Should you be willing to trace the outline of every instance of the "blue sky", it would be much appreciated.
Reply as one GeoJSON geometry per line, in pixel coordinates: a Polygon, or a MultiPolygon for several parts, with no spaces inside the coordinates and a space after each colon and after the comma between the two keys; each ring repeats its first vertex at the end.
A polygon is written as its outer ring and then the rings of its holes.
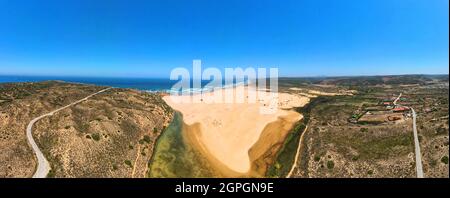
{"type": "Polygon", "coordinates": [[[47,75],[149,77],[168,77],[173,67],[191,67],[192,59],[201,59],[204,67],[278,67],[281,76],[325,76],[403,74],[425,73],[429,74],[448,73],[449,55],[449,0],[272,0],[173,0],[147,1],[129,0],[125,1],[111,0],[0,0],[0,74],[47,75]]]}

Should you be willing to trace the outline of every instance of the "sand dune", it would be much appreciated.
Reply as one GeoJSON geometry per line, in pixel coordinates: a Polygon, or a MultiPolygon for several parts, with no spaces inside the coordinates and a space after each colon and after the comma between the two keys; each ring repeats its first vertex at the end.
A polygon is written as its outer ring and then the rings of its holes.
{"type": "MultiPolygon", "coordinates": [[[[269,123],[277,121],[279,117],[283,117],[287,122],[288,127],[281,127],[279,131],[274,131],[273,133],[285,134],[295,122],[301,119],[301,115],[293,111],[285,110],[284,109],[298,106],[302,106],[309,102],[309,98],[300,96],[283,93],[279,93],[277,97],[273,96],[267,97],[257,97],[255,102],[246,101],[252,93],[258,96],[268,92],[255,90],[242,87],[245,91],[244,92],[245,103],[208,103],[209,99],[219,92],[225,93],[226,89],[217,90],[206,95],[182,96],[167,96],[163,99],[173,108],[181,112],[185,123],[190,126],[195,125],[195,128],[201,131],[189,132],[198,140],[201,147],[205,150],[221,163],[232,170],[239,173],[245,173],[249,171],[251,166],[249,151],[256,142],[260,140],[261,133],[269,123]],[[278,100],[278,106],[272,114],[261,114],[260,107],[270,107],[270,104],[277,100],[278,100]],[[190,100],[195,101],[192,103],[176,103],[181,100],[190,100]]],[[[268,137],[284,137],[284,135],[265,135],[268,137]]],[[[254,152],[259,153],[264,151],[254,152]]]]}

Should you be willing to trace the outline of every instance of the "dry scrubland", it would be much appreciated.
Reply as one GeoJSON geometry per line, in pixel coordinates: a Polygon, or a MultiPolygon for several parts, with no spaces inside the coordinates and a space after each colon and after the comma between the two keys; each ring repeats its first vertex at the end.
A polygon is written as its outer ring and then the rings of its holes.
{"type": "Polygon", "coordinates": [[[308,129],[305,133],[301,144],[300,157],[292,176],[297,177],[416,177],[412,123],[411,117],[405,116],[403,120],[392,122],[380,120],[371,122],[350,122],[354,115],[371,109],[376,111],[383,109],[387,112],[386,107],[379,104],[382,100],[395,98],[401,91],[403,94],[398,104],[415,108],[417,115],[417,124],[425,177],[448,177],[449,170],[448,161],[449,150],[448,111],[448,76],[391,76],[387,77],[370,77],[331,79],[326,79],[315,83],[338,85],[359,91],[356,95],[347,96],[322,97],[312,101],[313,106],[309,115],[308,129]]]}
{"type": "Polygon", "coordinates": [[[363,125],[349,123],[347,120],[352,114],[352,110],[356,110],[361,103],[355,102],[355,98],[348,98],[354,102],[346,101],[344,96],[344,98],[324,100],[324,104],[318,104],[311,112],[311,120],[309,124],[309,128],[305,134],[302,144],[300,167],[294,175],[304,177],[415,177],[414,158],[414,151],[412,133],[412,124],[411,120],[399,124],[363,125]]]}
{"type": "Polygon", "coordinates": [[[44,82],[40,83],[27,83],[5,84],[0,84],[0,173],[0,177],[31,177],[34,172],[36,166],[36,162],[34,154],[28,144],[25,133],[26,127],[29,121],[36,117],[49,111],[66,105],[102,89],[101,87],[97,87],[84,85],[79,85],[55,82],[44,82]]]}
{"type": "MultiPolygon", "coordinates": [[[[112,89],[93,97],[88,100],[61,111],[49,117],[44,118],[36,123],[33,129],[34,138],[48,160],[52,168],[48,176],[53,177],[145,177],[148,166],[148,162],[152,155],[155,140],[172,118],[173,114],[172,110],[164,103],[159,95],[144,93],[127,89],[112,89]]],[[[104,88],[102,87],[56,82],[0,84],[1,94],[1,99],[6,101],[1,102],[0,121],[0,159],[0,177],[30,177],[34,172],[36,165],[34,154],[28,145],[25,135],[25,128],[29,121],[35,117],[82,98],[104,88]]]]}
{"type": "Polygon", "coordinates": [[[417,86],[406,89],[405,93],[407,97],[412,98],[408,101],[403,102],[413,107],[417,113],[417,126],[423,161],[423,169],[425,177],[439,177],[448,178],[449,174],[448,155],[449,157],[449,120],[448,99],[449,89],[448,84],[439,86],[433,85],[417,86]]]}
{"type": "MultiPolygon", "coordinates": [[[[277,113],[267,117],[261,116],[257,110],[268,101],[261,101],[257,104],[247,104],[229,105],[200,103],[180,105],[167,102],[183,114],[173,111],[159,95],[124,89],[111,89],[38,121],[33,128],[34,138],[51,165],[50,177],[228,177],[232,176],[247,177],[359,177],[416,177],[412,123],[409,111],[395,113],[389,106],[399,93],[403,94],[397,103],[404,106],[413,107],[417,113],[417,124],[425,177],[448,177],[449,172],[448,75],[436,76],[415,75],[409,76],[345,77],[331,78],[281,78],[279,82],[280,104],[277,113]],[[389,116],[401,119],[390,120],[389,116]],[[295,161],[298,148],[299,154],[295,161]]],[[[105,88],[98,86],[53,82],[0,84],[0,177],[31,177],[36,167],[36,159],[25,137],[25,127],[33,118],[83,98],[105,88]]]]}

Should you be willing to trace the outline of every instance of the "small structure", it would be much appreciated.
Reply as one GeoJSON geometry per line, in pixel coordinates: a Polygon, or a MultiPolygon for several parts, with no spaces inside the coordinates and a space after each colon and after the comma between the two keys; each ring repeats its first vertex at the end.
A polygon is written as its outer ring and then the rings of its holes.
{"type": "Polygon", "coordinates": [[[393,109],[394,110],[392,111],[397,113],[398,112],[402,112],[409,111],[409,108],[407,107],[397,107],[393,109]]]}
{"type": "Polygon", "coordinates": [[[388,116],[388,120],[390,121],[394,121],[402,119],[400,118],[402,117],[394,116],[388,116]]]}
{"type": "Polygon", "coordinates": [[[383,102],[382,104],[386,106],[388,106],[392,104],[391,102],[383,102]]]}

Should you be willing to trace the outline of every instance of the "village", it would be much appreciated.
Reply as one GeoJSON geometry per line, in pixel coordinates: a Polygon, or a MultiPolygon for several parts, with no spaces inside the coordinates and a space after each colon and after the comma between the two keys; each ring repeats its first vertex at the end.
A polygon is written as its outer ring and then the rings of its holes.
{"type": "Polygon", "coordinates": [[[398,100],[403,102],[409,99],[405,97],[401,97],[401,93],[399,96],[393,96],[389,98],[385,98],[380,100],[378,104],[374,106],[367,106],[363,105],[359,110],[354,111],[350,118],[347,120],[351,123],[358,124],[370,124],[374,125],[383,124],[393,124],[403,122],[411,118],[412,117],[411,110],[409,107],[404,106],[397,104],[398,100]]]}

